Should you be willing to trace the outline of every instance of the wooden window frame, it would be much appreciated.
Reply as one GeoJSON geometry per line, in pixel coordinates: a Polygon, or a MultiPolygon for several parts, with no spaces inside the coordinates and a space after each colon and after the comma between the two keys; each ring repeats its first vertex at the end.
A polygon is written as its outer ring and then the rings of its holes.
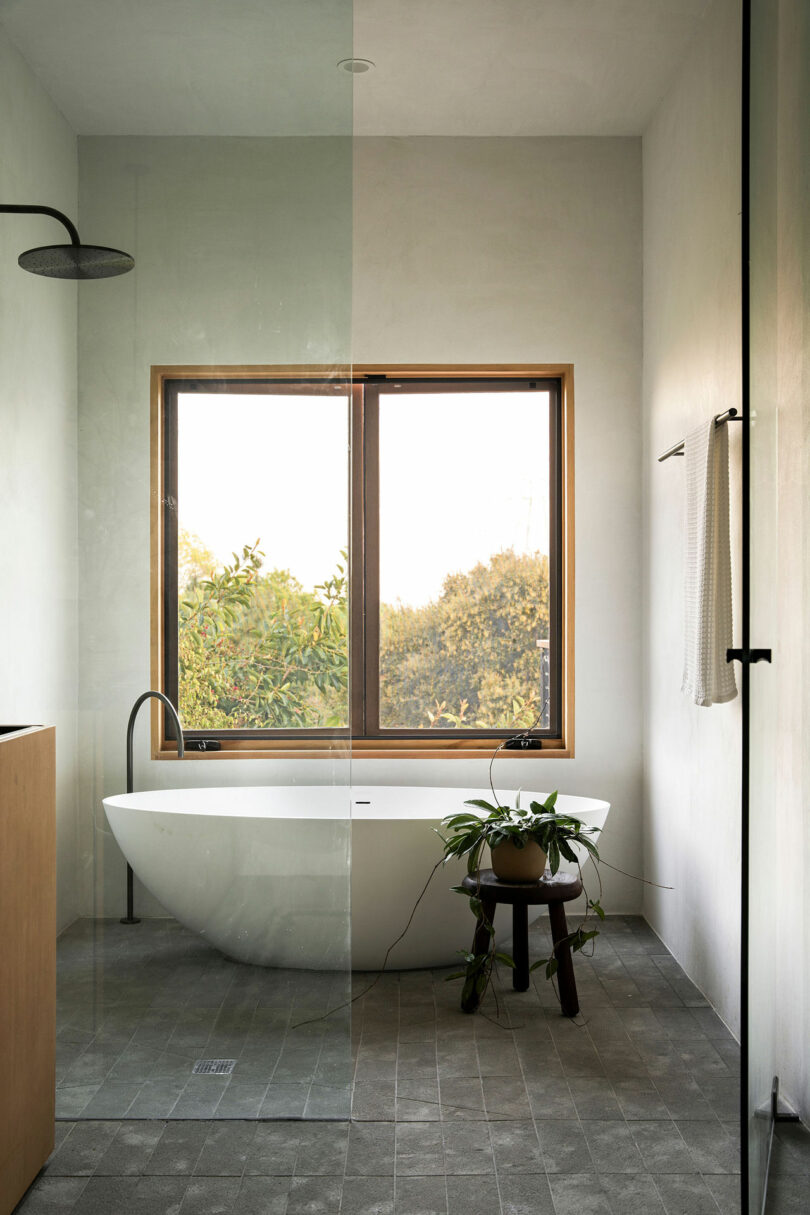
{"type": "MultiPolygon", "coordinates": [[[[554,381],[559,387],[559,409],[552,412],[559,424],[556,470],[557,527],[552,539],[551,570],[556,564],[560,575],[550,583],[551,634],[557,637],[557,720],[550,731],[536,733],[530,750],[502,750],[501,755],[516,758],[568,758],[574,755],[574,506],[573,367],[569,365],[406,365],[335,367],[306,365],[268,366],[154,366],[151,375],[151,687],[174,696],[166,664],[176,660],[176,596],[166,588],[176,581],[176,523],[171,522],[175,506],[166,471],[176,459],[165,406],[180,382],[211,383],[211,392],[224,380],[231,383],[219,391],[253,391],[260,382],[289,381],[285,387],[294,392],[296,382],[343,384],[362,380],[370,398],[378,399],[380,384],[385,383],[387,392],[407,391],[407,381],[421,381],[449,391],[451,381],[476,381],[480,391],[485,381],[554,381]]],[[[367,681],[375,677],[379,622],[373,612],[350,622],[350,672],[363,672],[363,679],[350,679],[350,720],[363,722],[363,737],[350,737],[348,730],[277,731],[244,731],[241,738],[228,731],[187,731],[188,738],[217,738],[222,750],[185,753],[203,761],[254,758],[308,758],[346,756],[361,758],[484,758],[515,731],[478,731],[460,736],[457,730],[427,730],[420,732],[366,729],[367,681]]],[[[364,606],[369,588],[375,603],[376,540],[376,436],[371,433],[377,415],[375,406],[362,408],[356,385],[352,395],[351,556],[350,603],[364,606]]],[[[152,758],[176,758],[176,744],[159,702],[152,701],[152,758]]]]}

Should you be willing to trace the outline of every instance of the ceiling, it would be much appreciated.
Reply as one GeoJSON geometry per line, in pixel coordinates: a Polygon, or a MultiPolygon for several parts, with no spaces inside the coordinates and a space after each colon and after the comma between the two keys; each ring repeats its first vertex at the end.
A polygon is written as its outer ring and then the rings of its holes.
{"type": "Polygon", "coordinates": [[[308,0],[0,0],[0,22],[76,131],[84,135],[238,135],[345,134],[372,135],[640,135],[684,57],[712,0],[354,0],[308,0]],[[375,70],[355,77],[337,69],[337,60],[353,55],[374,60],[375,70]]]}

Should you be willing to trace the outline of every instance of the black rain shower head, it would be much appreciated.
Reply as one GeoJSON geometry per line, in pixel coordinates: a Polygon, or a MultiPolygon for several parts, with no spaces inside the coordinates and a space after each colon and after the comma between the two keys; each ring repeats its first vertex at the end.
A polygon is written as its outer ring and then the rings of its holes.
{"type": "Polygon", "coordinates": [[[113,277],[127,272],[134,267],[134,258],[122,251],[105,247],[82,244],[76,228],[64,214],[48,206],[0,204],[0,213],[48,214],[61,222],[71,237],[71,244],[38,247],[22,253],[17,260],[20,267],[34,274],[54,278],[80,280],[113,277]]]}
{"type": "Polygon", "coordinates": [[[34,274],[53,278],[82,280],[111,277],[125,273],[133,268],[134,260],[129,254],[110,248],[81,244],[47,246],[31,249],[21,254],[17,260],[20,267],[34,274]]]}

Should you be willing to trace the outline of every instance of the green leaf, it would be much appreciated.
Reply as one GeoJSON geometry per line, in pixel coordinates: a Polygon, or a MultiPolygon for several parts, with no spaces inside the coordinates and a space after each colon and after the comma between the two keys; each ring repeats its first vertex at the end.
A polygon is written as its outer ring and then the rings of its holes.
{"type": "Polygon", "coordinates": [[[552,978],[557,973],[558,967],[558,962],[556,958],[552,957],[548,962],[546,966],[546,975],[547,979],[552,978]]]}
{"type": "Polygon", "coordinates": [[[494,956],[497,960],[510,968],[515,968],[515,961],[508,955],[501,952],[495,952],[494,956]]]}
{"type": "Polygon", "coordinates": [[[595,930],[584,932],[580,929],[574,935],[575,939],[572,946],[574,952],[581,950],[586,943],[600,934],[595,930]]]}
{"type": "Polygon", "coordinates": [[[449,816],[442,820],[442,826],[446,828],[453,828],[467,826],[478,825],[482,822],[478,815],[458,814],[459,815],[449,816]]]}
{"type": "Polygon", "coordinates": [[[576,863],[576,855],[568,843],[564,839],[559,839],[559,848],[560,852],[564,858],[573,863],[576,863]]]}
{"type": "Polygon", "coordinates": [[[492,812],[494,812],[499,808],[494,806],[482,799],[471,799],[464,802],[465,805],[474,806],[492,812]]]}

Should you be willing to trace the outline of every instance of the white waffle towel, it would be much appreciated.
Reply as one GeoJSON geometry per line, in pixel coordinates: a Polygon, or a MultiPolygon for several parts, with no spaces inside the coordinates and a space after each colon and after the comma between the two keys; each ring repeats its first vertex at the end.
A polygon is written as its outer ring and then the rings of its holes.
{"type": "Polygon", "coordinates": [[[688,435],[685,442],[687,513],[686,539],[684,667],[682,689],[697,705],[706,706],[731,701],[737,694],[733,665],[726,663],[726,649],[732,645],[732,601],[729,518],[728,435],[726,425],[716,426],[712,419],[688,435]]]}

